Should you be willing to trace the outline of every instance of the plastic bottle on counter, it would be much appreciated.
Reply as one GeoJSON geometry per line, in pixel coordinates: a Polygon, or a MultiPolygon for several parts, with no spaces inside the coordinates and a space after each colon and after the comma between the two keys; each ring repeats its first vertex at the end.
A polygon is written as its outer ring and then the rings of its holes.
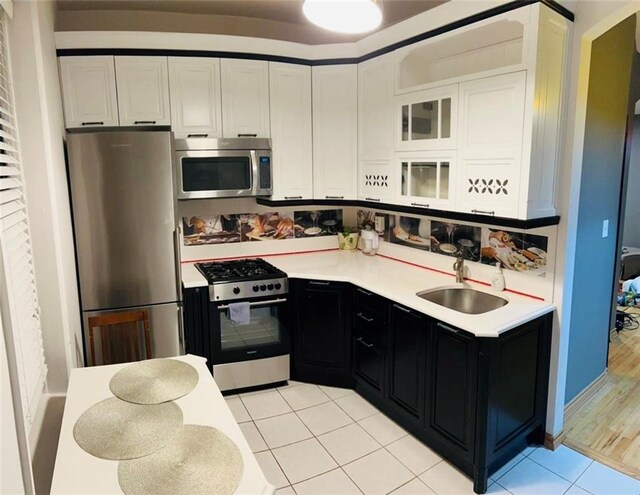
{"type": "Polygon", "coordinates": [[[505,279],[502,270],[500,262],[496,262],[496,269],[492,278],[491,283],[492,288],[497,291],[504,291],[506,287],[505,279]]]}

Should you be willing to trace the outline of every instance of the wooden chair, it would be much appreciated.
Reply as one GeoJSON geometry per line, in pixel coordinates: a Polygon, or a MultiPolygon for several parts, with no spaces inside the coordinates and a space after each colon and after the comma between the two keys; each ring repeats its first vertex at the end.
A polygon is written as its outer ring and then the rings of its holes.
{"type": "Polygon", "coordinates": [[[112,364],[136,361],[152,358],[150,328],[147,312],[143,311],[120,312],[101,316],[90,317],[88,321],[88,336],[91,359],[91,365],[102,364],[112,364]],[[96,362],[96,342],[99,337],[102,360],[101,364],[96,362]],[[97,336],[93,333],[97,329],[97,336]]]}

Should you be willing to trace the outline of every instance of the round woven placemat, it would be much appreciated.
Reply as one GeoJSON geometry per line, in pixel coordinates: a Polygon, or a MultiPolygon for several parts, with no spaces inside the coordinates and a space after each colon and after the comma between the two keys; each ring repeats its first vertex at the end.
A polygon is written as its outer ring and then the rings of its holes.
{"type": "Polygon", "coordinates": [[[230,495],[234,493],[243,475],[244,467],[242,456],[236,444],[219,430],[212,427],[197,425],[184,425],[174,439],[165,447],[145,457],[120,462],[118,466],[118,481],[123,492],[128,495],[172,495],[179,494],[200,495],[230,495]]]}
{"type": "Polygon", "coordinates": [[[102,459],[117,460],[132,459],[145,456],[165,446],[180,430],[183,424],[183,414],[179,406],[173,402],[157,405],[146,405],[134,404],[115,398],[109,398],[96,404],[82,414],[74,425],[73,436],[80,447],[89,453],[102,459]]]}
{"type": "Polygon", "coordinates": [[[122,369],[113,376],[109,385],[111,392],[122,400],[138,404],[159,404],[177,399],[189,393],[198,383],[198,371],[187,363],[171,359],[152,359],[134,363],[122,369]]]}

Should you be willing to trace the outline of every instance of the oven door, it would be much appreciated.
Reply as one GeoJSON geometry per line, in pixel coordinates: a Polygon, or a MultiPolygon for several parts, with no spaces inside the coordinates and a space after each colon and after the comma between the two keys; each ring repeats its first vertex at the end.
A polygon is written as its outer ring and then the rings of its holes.
{"type": "Polygon", "coordinates": [[[237,325],[232,322],[229,316],[229,306],[225,304],[210,304],[212,335],[212,364],[215,365],[285,355],[290,353],[290,339],[288,325],[288,308],[287,299],[282,298],[250,302],[250,323],[246,325],[237,325]]]}
{"type": "Polygon", "coordinates": [[[175,151],[175,157],[177,199],[193,199],[256,196],[258,189],[257,179],[258,173],[258,168],[255,151],[249,150],[196,150],[189,151],[175,151]]]}

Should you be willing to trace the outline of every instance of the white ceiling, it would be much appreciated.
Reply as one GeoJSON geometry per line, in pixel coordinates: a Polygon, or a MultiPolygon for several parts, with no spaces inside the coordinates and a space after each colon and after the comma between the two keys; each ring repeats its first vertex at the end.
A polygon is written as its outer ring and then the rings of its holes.
{"type": "MultiPolygon", "coordinates": [[[[57,12],[56,31],[80,31],[101,30],[194,32],[213,34],[233,34],[301,42],[309,44],[323,44],[358,40],[367,35],[341,35],[318,28],[307,21],[302,12],[302,0],[57,0],[57,12]]],[[[383,12],[383,28],[414,16],[444,3],[449,0],[384,0],[382,4],[383,12]]]]}

